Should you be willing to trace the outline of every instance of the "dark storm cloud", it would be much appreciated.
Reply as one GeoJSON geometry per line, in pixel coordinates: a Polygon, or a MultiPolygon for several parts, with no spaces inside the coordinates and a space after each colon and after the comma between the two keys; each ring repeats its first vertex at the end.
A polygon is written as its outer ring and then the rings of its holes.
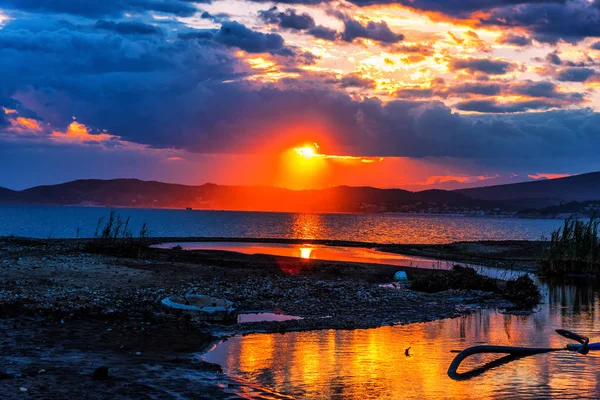
{"type": "Polygon", "coordinates": [[[330,41],[334,41],[339,37],[339,33],[333,29],[332,29],[319,25],[309,30],[308,33],[309,33],[316,38],[330,41]]]}
{"type": "MultiPolygon", "coordinates": [[[[436,13],[435,18],[462,19],[475,26],[495,26],[507,28],[518,28],[530,33],[530,38],[546,43],[554,44],[562,40],[569,42],[577,42],[587,37],[600,37],[600,2],[596,0],[591,1],[585,0],[449,0],[445,1],[437,0],[350,0],[354,5],[365,6],[384,4],[399,4],[423,12],[436,13]]],[[[523,46],[529,44],[523,36],[511,38],[507,37],[505,43],[523,46]]]]}
{"type": "Polygon", "coordinates": [[[560,65],[562,64],[562,60],[556,52],[553,52],[546,55],[546,61],[554,65],[560,65]]]}
{"type": "Polygon", "coordinates": [[[406,100],[411,99],[418,99],[431,98],[434,96],[446,97],[442,92],[438,92],[432,88],[405,87],[397,90],[394,94],[397,98],[406,100]]]}
{"type": "Polygon", "coordinates": [[[348,74],[343,76],[339,83],[342,88],[360,88],[371,89],[375,87],[375,82],[371,79],[365,78],[358,74],[348,74]]]}
{"type": "Polygon", "coordinates": [[[201,14],[200,18],[210,20],[217,23],[221,23],[230,19],[230,15],[225,13],[222,13],[212,14],[206,11],[205,11],[201,14]]]}
{"type": "Polygon", "coordinates": [[[536,82],[532,81],[522,81],[524,82],[512,83],[507,90],[507,94],[513,94],[530,97],[535,97],[553,99],[567,100],[576,103],[584,100],[584,96],[580,93],[564,92],[560,91],[557,85],[548,81],[540,81],[536,82]]]}
{"type": "Polygon", "coordinates": [[[289,9],[284,12],[280,11],[277,7],[273,7],[263,11],[259,11],[259,17],[265,22],[278,25],[282,28],[297,30],[306,30],[315,27],[315,20],[307,13],[298,14],[295,10],[289,9]]]}
{"type": "Polygon", "coordinates": [[[376,22],[374,21],[370,21],[365,25],[363,25],[359,22],[349,18],[344,19],[344,30],[342,34],[342,40],[349,42],[351,42],[358,38],[369,39],[383,43],[388,44],[398,43],[404,39],[404,35],[393,33],[385,21],[376,22]]]}
{"type": "Polygon", "coordinates": [[[479,72],[491,75],[503,75],[515,69],[516,65],[510,62],[502,60],[493,60],[485,58],[471,58],[467,59],[452,59],[449,66],[452,71],[466,70],[472,73],[479,72]]]}
{"type": "MultiPolygon", "coordinates": [[[[238,23],[224,23],[220,29],[196,32],[193,40],[161,35],[122,35],[115,32],[81,29],[32,19],[18,24],[9,21],[0,32],[0,98],[5,105],[18,99],[54,129],[63,131],[75,116],[93,132],[104,130],[125,140],[159,148],[177,148],[202,153],[241,153],[255,150],[257,143],[273,142],[275,131],[278,138],[286,136],[282,127],[304,126],[313,121],[318,122],[343,154],[365,156],[454,157],[482,160],[503,160],[508,166],[515,157],[530,156],[532,152],[543,157],[566,156],[596,157],[600,147],[600,116],[590,110],[541,112],[534,115],[460,115],[438,101],[395,100],[385,103],[376,98],[357,99],[339,88],[345,82],[308,86],[303,78],[270,84],[241,80],[253,72],[236,54],[236,49],[269,52],[278,55],[287,48],[278,35],[255,32],[238,23]]],[[[494,113],[532,109],[542,110],[554,103],[543,97],[540,101],[509,105],[471,103],[470,108],[494,113]]],[[[470,91],[485,92],[490,88],[472,87],[470,91]]],[[[346,79],[346,86],[365,83],[346,79]]],[[[535,88],[520,88],[524,92],[535,94],[535,88]]],[[[14,141],[25,140],[15,135],[14,141]]]]}
{"type": "Polygon", "coordinates": [[[267,23],[278,25],[281,29],[285,29],[305,32],[317,38],[330,41],[334,41],[340,36],[335,30],[316,24],[312,16],[306,13],[299,14],[294,10],[288,9],[283,12],[276,7],[271,8],[263,11],[259,11],[259,18],[260,18],[267,23]]]}
{"type": "Polygon", "coordinates": [[[498,43],[512,45],[522,47],[528,46],[532,44],[532,38],[522,35],[511,33],[505,33],[498,39],[498,43]]]}
{"type": "Polygon", "coordinates": [[[489,15],[481,19],[481,24],[499,26],[510,28],[516,27],[523,28],[531,32],[535,40],[542,42],[554,44],[562,39],[568,42],[577,42],[587,37],[600,37],[600,3],[596,0],[591,2],[586,0],[568,0],[557,2],[544,2],[525,4],[518,7],[505,7],[492,10],[489,15]]]}
{"type": "Polygon", "coordinates": [[[260,3],[271,3],[291,5],[316,5],[329,2],[332,0],[251,0],[249,1],[260,3]]]}
{"type": "Polygon", "coordinates": [[[160,29],[152,25],[147,24],[140,22],[135,21],[115,22],[102,20],[98,20],[95,25],[95,29],[113,31],[122,34],[139,34],[143,35],[160,34],[163,32],[160,29]]]}
{"type": "Polygon", "coordinates": [[[485,113],[510,113],[523,112],[533,110],[546,110],[555,107],[554,103],[543,100],[534,100],[504,103],[500,103],[495,100],[472,100],[459,103],[455,105],[456,109],[466,111],[485,113]]]}
{"type": "Polygon", "coordinates": [[[234,21],[229,21],[223,23],[218,31],[214,34],[214,40],[225,45],[239,48],[250,53],[268,53],[284,55],[293,55],[293,51],[285,46],[284,40],[280,35],[272,33],[264,33],[251,30],[244,25],[234,21]]]}
{"type": "Polygon", "coordinates": [[[150,11],[176,15],[178,16],[187,17],[194,15],[197,11],[193,3],[210,3],[210,0],[205,1],[199,0],[88,0],[0,0],[0,9],[17,10],[36,13],[46,13],[71,14],[90,18],[113,17],[118,17],[128,12],[146,12],[150,11]]]}
{"type": "Polygon", "coordinates": [[[448,88],[449,92],[455,94],[473,94],[491,96],[499,95],[502,90],[502,85],[495,83],[464,83],[466,84],[453,85],[448,88]]]}
{"type": "Polygon", "coordinates": [[[462,98],[478,97],[472,101],[464,102],[460,109],[467,111],[489,110],[481,112],[500,112],[497,110],[505,110],[502,112],[514,112],[521,111],[528,107],[529,109],[542,108],[546,105],[553,108],[582,103],[585,99],[585,95],[577,92],[566,92],[554,83],[549,81],[528,81],[518,82],[510,81],[470,82],[448,85],[444,82],[433,82],[430,88],[406,88],[396,91],[396,97],[408,99],[430,98],[434,96],[445,98],[457,97],[462,98]],[[505,102],[499,102],[497,96],[515,96],[533,98],[536,102],[525,101],[515,105],[505,102]],[[542,103],[537,101],[543,99],[542,103]]]}
{"type": "Polygon", "coordinates": [[[582,67],[571,67],[567,68],[564,68],[558,71],[556,77],[559,81],[574,82],[584,82],[598,73],[594,69],[582,67]]]}
{"type": "Polygon", "coordinates": [[[360,6],[365,6],[383,4],[398,4],[418,10],[436,12],[455,17],[465,17],[477,11],[485,11],[500,7],[519,5],[542,3],[564,3],[566,0],[443,0],[353,0],[349,0],[353,3],[360,6]]]}
{"type": "Polygon", "coordinates": [[[179,33],[178,38],[186,40],[197,40],[212,41],[230,47],[235,47],[250,53],[267,53],[284,56],[292,56],[296,55],[293,49],[287,46],[282,36],[274,33],[264,33],[252,30],[241,24],[235,21],[224,21],[219,29],[212,29],[183,32],[179,33]]]}

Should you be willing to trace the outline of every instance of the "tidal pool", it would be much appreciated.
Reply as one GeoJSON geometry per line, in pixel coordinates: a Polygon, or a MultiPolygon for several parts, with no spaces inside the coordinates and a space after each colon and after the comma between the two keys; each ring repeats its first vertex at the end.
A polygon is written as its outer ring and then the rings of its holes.
{"type": "MultiPolygon", "coordinates": [[[[568,352],[550,353],[523,358],[486,371],[470,380],[456,381],[447,377],[447,369],[456,354],[449,352],[480,344],[549,347],[562,347],[569,341],[554,333],[554,329],[565,328],[590,337],[592,342],[600,340],[600,310],[598,302],[598,284],[572,280],[542,284],[546,302],[534,314],[527,316],[506,315],[492,311],[482,311],[456,319],[364,330],[337,331],[333,330],[237,336],[217,346],[203,357],[208,361],[220,364],[226,373],[239,381],[298,398],[323,399],[336,398],[340,399],[509,398],[600,398],[600,352],[591,352],[585,356],[568,352]],[[409,356],[404,355],[409,346],[409,356]]],[[[465,372],[499,357],[475,356],[464,362],[459,372],[465,372]]]]}
{"type": "Polygon", "coordinates": [[[247,313],[239,314],[237,321],[239,323],[262,322],[270,322],[274,321],[279,322],[291,320],[299,320],[303,318],[301,317],[284,314],[264,312],[259,312],[257,313],[247,313]]]}
{"type": "MultiPolygon", "coordinates": [[[[450,269],[455,263],[450,261],[385,252],[369,248],[359,247],[333,246],[310,244],[255,243],[251,242],[173,242],[152,246],[154,247],[167,249],[179,246],[184,250],[212,250],[229,251],[247,254],[260,254],[332,261],[379,264],[428,269],[450,269]]],[[[471,264],[459,263],[462,265],[472,267],[479,273],[486,276],[503,279],[513,279],[524,274],[524,272],[495,268],[489,268],[471,264]]]]}

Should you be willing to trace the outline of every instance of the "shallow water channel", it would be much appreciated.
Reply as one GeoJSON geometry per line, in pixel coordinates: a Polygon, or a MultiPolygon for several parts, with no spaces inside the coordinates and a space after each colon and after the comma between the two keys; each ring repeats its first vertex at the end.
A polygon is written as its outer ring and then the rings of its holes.
{"type": "MultiPolygon", "coordinates": [[[[218,345],[203,357],[208,361],[220,364],[227,374],[242,382],[298,398],[323,399],[333,398],[346,399],[501,398],[600,398],[600,352],[591,352],[585,356],[568,352],[560,352],[527,357],[487,370],[468,380],[452,380],[447,375],[447,369],[455,355],[451,350],[482,344],[547,347],[562,347],[569,341],[554,333],[554,329],[567,328],[590,337],[592,342],[600,340],[600,308],[598,302],[599,284],[580,280],[541,282],[546,302],[530,316],[506,315],[492,311],[482,311],[463,317],[431,322],[364,330],[337,331],[333,330],[238,336],[218,345]],[[408,346],[410,357],[404,354],[408,346]]],[[[466,372],[499,358],[492,356],[474,356],[463,363],[459,372],[466,372]]]]}
{"type": "MultiPolygon", "coordinates": [[[[427,269],[449,269],[456,263],[435,259],[380,251],[375,249],[360,247],[332,246],[312,244],[254,243],[250,242],[174,242],[160,244],[152,247],[169,249],[178,246],[185,250],[215,250],[236,252],[246,254],[259,254],[331,261],[379,264],[427,269]]],[[[524,272],[460,263],[462,265],[472,267],[482,275],[503,279],[512,279],[524,274],[524,272]]]]}

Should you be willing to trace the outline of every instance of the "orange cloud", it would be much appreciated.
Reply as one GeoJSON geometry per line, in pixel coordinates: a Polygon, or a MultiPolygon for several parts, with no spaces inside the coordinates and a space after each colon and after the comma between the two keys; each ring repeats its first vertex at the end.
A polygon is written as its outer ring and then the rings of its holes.
{"type": "Polygon", "coordinates": [[[109,134],[104,133],[96,134],[90,134],[87,128],[84,124],[78,123],[77,121],[73,121],[69,126],[66,132],[64,133],[57,131],[52,132],[52,137],[60,140],[86,142],[102,142],[111,140],[119,138],[109,134]]]}
{"type": "MultiPolygon", "coordinates": [[[[12,130],[21,133],[27,131],[41,131],[42,128],[38,121],[34,119],[22,117],[18,117],[14,119],[9,119],[12,126],[12,130]]],[[[13,114],[16,112],[13,110],[9,110],[5,109],[5,114],[13,114]]]]}
{"type": "Polygon", "coordinates": [[[471,178],[463,176],[442,175],[444,176],[430,176],[423,182],[414,183],[417,185],[424,185],[424,186],[447,182],[454,181],[462,183],[469,182],[471,178]]]}
{"type": "Polygon", "coordinates": [[[308,145],[293,149],[298,156],[309,159],[315,158],[318,159],[325,159],[343,161],[355,161],[365,163],[383,162],[384,158],[382,157],[369,157],[351,156],[347,156],[327,154],[322,154],[318,152],[319,146],[316,142],[312,145],[308,145]]]}
{"type": "Polygon", "coordinates": [[[18,117],[16,120],[16,124],[26,129],[38,131],[42,129],[38,121],[34,119],[22,117],[18,117]]]}
{"type": "Polygon", "coordinates": [[[554,179],[568,177],[572,175],[570,174],[557,174],[545,173],[547,174],[541,173],[537,173],[539,174],[532,175],[528,175],[529,178],[535,179],[539,179],[543,178],[548,179],[554,179]]]}

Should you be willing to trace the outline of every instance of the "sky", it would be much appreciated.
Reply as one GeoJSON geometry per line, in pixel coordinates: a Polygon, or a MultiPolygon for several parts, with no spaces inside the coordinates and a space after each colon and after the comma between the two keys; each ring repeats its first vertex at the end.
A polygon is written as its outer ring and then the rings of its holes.
{"type": "Polygon", "coordinates": [[[136,178],[190,184],[272,185],[300,189],[345,185],[407,188],[411,190],[446,189],[552,178],[600,170],[600,0],[246,0],[0,0],[0,186],[16,189],[86,178],[136,178]]]}

